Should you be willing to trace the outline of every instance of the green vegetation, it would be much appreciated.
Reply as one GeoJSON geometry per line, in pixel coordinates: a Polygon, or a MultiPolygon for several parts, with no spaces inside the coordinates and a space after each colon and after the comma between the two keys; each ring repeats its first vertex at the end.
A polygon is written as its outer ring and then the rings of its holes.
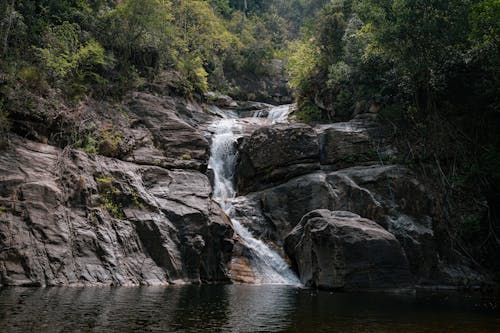
{"type": "MultiPolygon", "coordinates": [[[[289,71],[291,75],[291,85],[296,88],[299,100],[314,98],[330,106],[335,116],[347,119],[361,102],[367,109],[375,104],[390,107],[396,105],[400,108],[416,108],[422,115],[445,109],[452,109],[456,112],[471,110],[484,113],[498,108],[497,94],[499,69],[498,44],[500,2],[494,0],[476,1],[362,0],[346,0],[342,1],[331,1],[320,10],[315,23],[304,26],[301,39],[292,44],[289,71]]],[[[324,119],[329,117],[324,109],[324,119]]]]}
{"type": "MultiPolygon", "coordinates": [[[[29,0],[15,1],[5,0],[0,3],[0,75],[7,81],[6,89],[21,88],[46,94],[50,91],[75,102],[89,95],[100,97],[117,97],[149,80],[164,70],[179,72],[183,78],[183,94],[195,94],[211,89],[226,91],[239,88],[232,86],[231,78],[249,72],[266,76],[269,60],[278,55],[299,25],[284,16],[292,14],[286,10],[294,6],[296,11],[310,8],[311,4],[327,1],[248,1],[245,9],[242,1],[216,0],[133,0],[115,1],[99,0],[89,1],[47,0],[37,1],[29,0]]],[[[9,96],[8,91],[1,91],[4,96],[9,96]]],[[[295,11],[296,18],[301,13],[295,11]]],[[[7,100],[7,108],[12,107],[7,100]]]]}
{"type": "Polygon", "coordinates": [[[133,187],[128,187],[122,188],[119,182],[117,182],[113,176],[101,174],[96,179],[97,186],[99,191],[99,196],[101,208],[107,210],[112,217],[122,220],[125,219],[124,208],[131,205],[138,208],[144,208],[137,193],[133,187]]]}
{"type": "Polygon", "coordinates": [[[296,91],[299,104],[298,119],[309,122],[345,120],[359,113],[379,111],[385,119],[398,127],[416,151],[414,157],[425,162],[446,155],[447,163],[462,164],[460,168],[463,177],[477,182],[478,177],[497,177],[500,138],[496,132],[500,123],[498,93],[498,84],[500,76],[499,38],[500,28],[500,4],[498,0],[445,1],[397,0],[336,0],[329,2],[319,10],[315,21],[303,24],[300,38],[289,45],[289,62],[290,84],[296,91]]]}
{"type": "Polygon", "coordinates": [[[96,180],[99,190],[100,196],[99,196],[102,208],[107,210],[111,216],[117,219],[124,219],[125,217],[123,211],[123,204],[121,203],[120,196],[122,195],[122,191],[114,185],[115,180],[112,176],[100,175],[96,180]]]}
{"type": "Polygon", "coordinates": [[[121,153],[121,146],[124,139],[122,131],[117,129],[108,123],[104,123],[99,129],[93,129],[88,133],[81,134],[79,139],[76,142],[74,146],[89,154],[98,154],[110,157],[119,157],[121,153]]]}

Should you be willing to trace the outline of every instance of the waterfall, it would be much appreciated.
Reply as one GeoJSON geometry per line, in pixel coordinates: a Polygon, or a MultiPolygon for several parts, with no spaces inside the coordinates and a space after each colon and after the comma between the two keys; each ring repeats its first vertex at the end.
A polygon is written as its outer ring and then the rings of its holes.
{"type": "Polygon", "coordinates": [[[290,113],[292,112],[294,104],[290,104],[288,105],[282,105],[274,107],[270,110],[267,118],[276,121],[285,121],[287,120],[290,113]]]}
{"type": "Polygon", "coordinates": [[[237,135],[241,130],[237,120],[233,119],[223,119],[213,124],[214,134],[212,138],[211,156],[209,162],[209,166],[214,172],[214,200],[218,202],[226,213],[231,219],[235,231],[243,242],[251,252],[251,256],[250,260],[252,269],[258,282],[264,284],[279,284],[300,285],[300,282],[283,258],[277,253],[269,248],[264,242],[254,237],[250,231],[246,228],[235,218],[232,205],[232,200],[236,195],[236,191],[234,187],[234,180],[237,157],[237,150],[236,145],[237,135]]]}

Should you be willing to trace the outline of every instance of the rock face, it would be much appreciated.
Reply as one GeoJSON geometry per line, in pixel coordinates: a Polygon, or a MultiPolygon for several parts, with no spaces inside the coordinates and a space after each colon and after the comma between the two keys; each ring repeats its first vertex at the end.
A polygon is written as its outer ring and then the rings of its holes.
{"type": "Polygon", "coordinates": [[[394,153],[391,147],[384,142],[384,138],[380,123],[377,122],[376,115],[372,114],[363,114],[348,122],[342,122],[318,126],[317,130],[320,144],[320,161],[322,165],[328,166],[332,169],[338,169],[355,166],[376,164],[391,157],[394,153]]]}
{"type": "MultiPolygon", "coordinates": [[[[162,98],[144,93],[136,93],[127,100],[126,107],[134,120],[131,131],[133,138],[129,144],[133,147],[124,160],[140,164],[156,165],[168,168],[184,168],[205,171],[208,163],[209,155],[209,144],[200,131],[183,119],[179,111],[186,111],[177,109],[181,107],[187,108],[183,104],[177,103],[173,98],[162,98]]],[[[193,114],[197,112],[183,112],[193,114]]]]}
{"type": "MultiPolygon", "coordinates": [[[[24,140],[14,135],[9,148],[0,152],[0,285],[124,285],[217,282],[254,282],[256,278],[250,266],[248,249],[236,235],[228,218],[211,198],[210,172],[207,168],[210,152],[211,123],[232,113],[229,118],[250,117],[236,120],[234,145],[238,147],[239,157],[235,172],[237,192],[242,196],[234,200],[231,214],[255,236],[284,256],[283,245],[305,284],[325,288],[363,289],[402,288],[413,284],[479,284],[484,277],[458,256],[452,262],[443,258],[434,215],[437,210],[435,196],[429,186],[415,173],[400,165],[390,163],[395,153],[373,114],[363,114],[348,122],[311,127],[303,124],[273,124],[272,120],[255,117],[255,110],[261,110],[263,118],[270,105],[251,102],[234,102],[227,96],[217,97],[217,103],[231,110],[202,106],[182,98],[161,95],[163,90],[173,90],[161,82],[151,87],[152,91],[130,93],[119,107],[124,112],[106,112],[109,103],[96,110],[91,103],[73,115],[75,124],[90,119],[95,128],[110,127],[102,135],[112,137],[101,141],[114,143],[114,131],[119,132],[121,143],[107,154],[105,147],[98,147],[99,153],[116,159],[24,140]]],[[[64,147],[71,140],[54,138],[70,136],[74,129],[64,125],[61,134],[50,133],[55,124],[42,124],[43,120],[31,118],[15,133],[32,139],[64,147]],[[25,128],[37,129],[37,120],[41,130],[32,133],[25,128]]]]}
{"type": "Polygon", "coordinates": [[[91,157],[79,151],[61,150],[42,144],[16,139],[9,150],[0,154],[0,285],[115,285],[160,284],[211,281],[228,281],[227,266],[231,258],[233,232],[226,217],[210,198],[211,188],[206,176],[196,171],[182,170],[168,170],[153,166],[144,166],[98,156],[91,157]]]}
{"type": "Polygon", "coordinates": [[[421,283],[432,278],[436,271],[438,263],[437,248],[434,237],[431,214],[433,210],[433,199],[411,171],[398,165],[371,165],[373,166],[356,167],[331,172],[319,171],[298,177],[274,187],[248,195],[245,200],[238,200],[234,207],[240,222],[262,238],[280,244],[301,220],[303,216],[314,210],[323,209],[338,211],[349,211],[376,222],[394,235],[400,242],[404,249],[410,263],[410,269],[421,283]],[[256,223],[254,217],[263,216],[256,223]]]}
{"type": "Polygon", "coordinates": [[[370,289],[405,288],[411,287],[413,283],[404,251],[396,238],[373,221],[362,218],[358,215],[349,212],[321,210],[316,210],[304,216],[300,222],[285,240],[285,250],[292,260],[304,285],[327,289],[345,289],[349,290],[370,289]]]}
{"type": "MultiPolygon", "coordinates": [[[[286,135],[269,135],[274,132],[274,127],[261,129],[245,139],[240,147],[241,160],[238,169],[238,190],[242,193],[252,192],[235,202],[234,208],[236,218],[255,235],[271,244],[283,245],[285,239],[306,215],[315,210],[344,211],[353,213],[378,224],[397,239],[408,261],[409,270],[417,284],[435,284],[460,285],[459,281],[479,285],[485,277],[472,269],[466,259],[457,254],[443,261],[445,244],[440,240],[433,216],[439,208],[436,199],[438,195],[417,174],[402,166],[383,163],[392,159],[394,151],[373,115],[368,114],[359,116],[350,122],[325,125],[312,129],[317,133],[318,145],[308,145],[299,153],[287,154],[286,135]],[[302,165],[295,156],[308,156],[309,162],[304,172],[294,173],[298,165],[302,165]],[[284,172],[274,171],[275,178],[262,176],[266,166],[284,172]],[[321,164],[318,170],[316,157],[321,164]]],[[[281,133],[292,132],[301,125],[280,125],[276,131],[281,133]]],[[[308,138],[315,138],[315,133],[309,133],[308,138]]]]}
{"type": "Polygon", "coordinates": [[[295,125],[275,125],[256,130],[249,138],[244,139],[240,147],[240,160],[237,167],[237,185],[239,193],[246,193],[264,188],[269,187],[278,182],[319,169],[319,149],[317,136],[315,132],[311,127],[304,125],[297,124],[295,125]]]}

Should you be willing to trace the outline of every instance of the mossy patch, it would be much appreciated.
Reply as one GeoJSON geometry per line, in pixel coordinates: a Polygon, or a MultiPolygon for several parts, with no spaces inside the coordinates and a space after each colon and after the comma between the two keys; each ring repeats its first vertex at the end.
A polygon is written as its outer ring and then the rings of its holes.
{"type": "Polygon", "coordinates": [[[100,175],[96,180],[98,187],[100,196],[99,197],[101,208],[106,209],[112,217],[119,219],[124,219],[123,205],[120,199],[122,192],[115,184],[115,180],[112,176],[100,175]]]}
{"type": "Polygon", "coordinates": [[[96,180],[98,186],[99,194],[100,208],[107,210],[112,217],[122,220],[125,219],[124,208],[128,206],[133,206],[138,208],[142,208],[144,207],[140,200],[140,198],[134,188],[122,188],[113,176],[109,175],[99,175],[96,180]]]}

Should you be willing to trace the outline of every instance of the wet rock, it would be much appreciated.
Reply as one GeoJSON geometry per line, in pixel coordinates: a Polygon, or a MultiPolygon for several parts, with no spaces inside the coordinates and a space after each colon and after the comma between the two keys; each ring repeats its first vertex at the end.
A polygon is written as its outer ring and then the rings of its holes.
{"type": "Polygon", "coordinates": [[[275,125],[256,130],[251,136],[243,141],[239,148],[240,158],[237,168],[237,188],[240,193],[246,193],[264,188],[313,171],[319,169],[319,148],[316,134],[312,128],[306,125],[297,124],[293,125],[275,125]]]}
{"type": "Polygon", "coordinates": [[[215,282],[229,280],[228,268],[233,246],[233,232],[226,216],[210,198],[211,189],[207,176],[193,170],[169,170],[152,166],[144,166],[98,156],[91,157],[79,151],[62,150],[49,146],[15,138],[10,149],[1,153],[0,159],[0,285],[124,285],[215,282]]]}
{"type": "Polygon", "coordinates": [[[349,212],[321,210],[316,210],[304,216],[301,221],[285,240],[285,248],[287,253],[292,259],[302,281],[304,285],[327,289],[345,289],[349,290],[368,289],[405,288],[412,287],[413,283],[404,251],[396,238],[376,223],[349,212]]]}
{"type": "Polygon", "coordinates": [[[230,265],[230,276],[232,281],[238,283],[247,283],[252,284],[256,283],[257,279],[251,265],[249,258],[251,256],[247,247],[242,244],[237,238],[233,249],[233,253],[230,265]]]}

